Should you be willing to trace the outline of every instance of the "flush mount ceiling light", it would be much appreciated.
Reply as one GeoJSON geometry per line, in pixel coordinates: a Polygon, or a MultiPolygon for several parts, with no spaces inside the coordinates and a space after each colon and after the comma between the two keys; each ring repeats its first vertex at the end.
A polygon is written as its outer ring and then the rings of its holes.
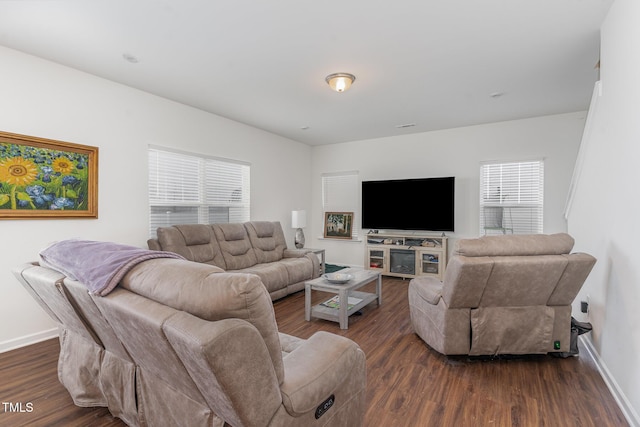
{"type": "Polygon", "coordinates": [[[326,81],[333,90],[337,92],[343,92],[349,89],[351,85],[355,80],[355,76],[351,74],[347,73],[336,73],[328,75],[325,79],[326,81]]]}

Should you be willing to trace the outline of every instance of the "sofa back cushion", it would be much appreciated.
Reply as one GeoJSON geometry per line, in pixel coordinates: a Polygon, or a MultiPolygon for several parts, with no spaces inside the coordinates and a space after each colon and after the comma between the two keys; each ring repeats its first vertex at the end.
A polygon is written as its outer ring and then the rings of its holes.
{"type": "Polygon", "coordinates": [[[211,226],[213,230],[222,254],[226,266],[225,270],[238,270],[250,267],[256,265],[258,262],[246,229],[243,223],[228,223],[226,224],[214,224],[211,226]]]}
{"type": "Polygon", "coordinates": [[[284,251],[287,247],[282,228],[279,222],[253,221],[244,224],[246,229],[258,263],[266,263],[280,261],[283,257],[284,251]]]}
{"type": "Polygon", "coordinates": [[[157,229],[157,241],[160,247],[159,249],[165,251],[173,252],[183,256],[186,260],[214,265],[226,270],[225,261],[213,231],[210,225],[200,224],[185,224],[183,225],[176,225],[169,227],[161,227],[157,229]]]}
{"type": "Polygon", "coordinates": [[[279,382],[284,380],[284,371],[277,326],[271,298],[258,276],[239,273],[225,273],[213,266],[189,261],[163,258],[146,261],[133,268],[122,280],[121,286],[126,289],[155,301],[192,314],[202,319],[214,321],[231,318],[243,319],[252,324],[259,332],[266,344],[279,382]]]}

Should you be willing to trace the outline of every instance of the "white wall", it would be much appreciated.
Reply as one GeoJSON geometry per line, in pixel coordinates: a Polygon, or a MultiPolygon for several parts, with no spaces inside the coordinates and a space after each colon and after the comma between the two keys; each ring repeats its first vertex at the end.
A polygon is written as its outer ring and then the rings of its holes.
{"type": "MultiPolygon", "coordinates": [[[[312,158],[312,215],[307,232],[307,246],[325,248],[328,262],[362,266],[364,262],[364,243],[322,239],[322,220],[321,173],[358,170],[361,180],[456,176],[455,233],[446,233],[451,237],[450,248],[456,238],[479,236],[479,174],[480,162],[490,160],[523,160],[544,158],[545,164],[544,233],[566,232],[566,224],[563,215],[570,180],[586,116],[585,111],[567,114],[557,115],[385,138],[314,147],[312,158]]],[[[437,209],[427,199],[396,200],[398,209],[437,209]]],[[[356,216],[355,223],[359,224],[360,218],[356,216]]]]}
{"type": "Polygon", "coordinates": [[[637,23],[640,12],[640,3],[635,0],[618,0],[613,4],[601,29],[601,74],[602,94],[598,101],[596,111],[592,111],[593,131],[590,138],[583,142],[584,160],[568,222],[569,232],[577,237],[578,249],[593,254],[598,260],[578,299],[590,299],[589,321],[593,324],[593,331],[588,335],[600,359],[603,369],[633,425],[640,425],[640,310],[640,229],[640,200],[638,186],[640,182],[640,60],[640,28],[637,23]]]}
{"type": "Polygon", "coordinates": [[[112,241],[146,247],[148,224],[147,191],[147,149],[149,144],[178,148],[188,151],[251,162],[252,219],[277,220],[281,221],[289,242],[293,243],[293,231],[290,227],[291,209],[310,209],[310,147],[272,134],[33,57],[0,46],[1,77],[0,82],[0,130],[99,147],[99,219],[67,220],[0,220],[1,250],[0,267],[0,351],[27,343],[51,333],[54,325],[13,276],[10,270],[21,263],[37,260],[38,251],[52,241],[73,237],[112,241]]]}

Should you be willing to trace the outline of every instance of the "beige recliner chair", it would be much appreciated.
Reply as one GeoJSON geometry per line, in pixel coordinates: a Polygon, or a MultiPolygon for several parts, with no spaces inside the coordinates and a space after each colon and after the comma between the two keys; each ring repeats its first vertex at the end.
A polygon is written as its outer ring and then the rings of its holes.
{"type": "Polygon", "coordinates": [[[587,277],[596,261],[593,256],[582,253],[571,253],[575,240],[566,233],[550,235],[523,235],[487,236],[476,239],[463,239],[458,241],[448,265],[442,282],[430,277],[415,278],[410,282],[408,294],[411,320],[415,331],[430,347],[445,355],[538,354],[569,351],[571,323],[571,304],[587,277]]]}

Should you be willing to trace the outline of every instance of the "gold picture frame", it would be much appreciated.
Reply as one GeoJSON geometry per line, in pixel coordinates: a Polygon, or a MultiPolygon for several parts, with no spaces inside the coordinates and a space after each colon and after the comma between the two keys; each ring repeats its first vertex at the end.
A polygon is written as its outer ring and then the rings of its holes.
{"type": "Polygon", "coordinates": [[[353,218],[354,212],[325,212],[324,223],[324,238],[347,239],[351,239],[352,237],[353,218]]]}
{"type": "Polygon", "coordinates": [[[98,218],[98,148],[61,141],[4,132],[0,132],[0,219],[45,219],[68,218],[98,218]]]}

